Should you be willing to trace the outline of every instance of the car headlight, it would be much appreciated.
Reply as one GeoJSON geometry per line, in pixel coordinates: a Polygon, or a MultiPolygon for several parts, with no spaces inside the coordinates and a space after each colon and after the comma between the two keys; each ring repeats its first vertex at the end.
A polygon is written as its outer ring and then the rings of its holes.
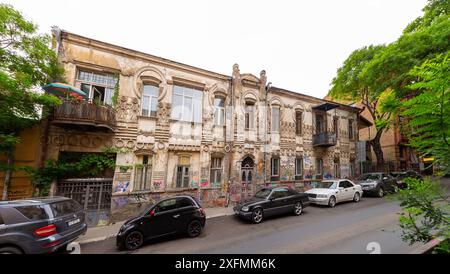
{"type": "Polygon", "coordinates": [[[329,196],[325,194],[319,194],[318,193],[317,198],[326,198],[329,196]]]}
{"type": "Polygon", "coordinates": [[[244,206],[240,209],[245,212],[249,211],[249,207],[248,206],[244,206]]]}

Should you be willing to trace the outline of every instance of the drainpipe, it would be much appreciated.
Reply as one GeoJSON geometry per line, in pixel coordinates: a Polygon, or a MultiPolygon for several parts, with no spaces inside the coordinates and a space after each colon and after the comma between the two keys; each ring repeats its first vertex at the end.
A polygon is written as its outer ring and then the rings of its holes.
{"type": "MultiPolygon", "coordinates": [[[[231,176],[233,157],[232,149],[234,145],[234,141],[233,132],[230,132],[231,139],[230,144],[230,149],[228,153],[228,182],[227,195],[227,199],[225,207],[229,206],[231,191],[231,176]]],[[[233,110],[234,103],[233,83],[233,79],[231,76],[230,83],[230,95],[231,99],[230,102],[231,107],[233,110]]],[[[230,129],[228,130],[233,130],[233,111],[231,113],[230,121],[231,119],[230,125],[230,129]]],[[[225,133],[225,146],[227,143],[227,133],[225,133]]]]}
{"type": "Polygon", "coordinates": [[[264,116],[265,120],[264,121],[264,129],[265,127],[264,134],[264,153],[263,164],[264,180],[264,184],[266,184],[267,180],[266,162],[266,158],[267,150],[266,152],[267,140],[267,127],[268,119],[267,115],[268,111],[267,112],[268,102],[268,96],[269,90],[272,84],[270,81],[266,86],[265,89],[266,95],[265,100],[264,104],[265,103],[266,110],[263,112],[265,113],[264,116]]]}

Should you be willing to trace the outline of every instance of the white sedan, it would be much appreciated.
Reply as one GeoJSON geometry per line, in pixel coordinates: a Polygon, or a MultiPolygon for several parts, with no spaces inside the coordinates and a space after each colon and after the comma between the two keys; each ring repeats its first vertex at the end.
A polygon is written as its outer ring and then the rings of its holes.
{"type": "Polygon", "coordinates": [[[320,182],[316,182],[312,183],[312,188],[304,193],[307,193],[310,201],[312,203],[323,205],[327,205],[333,207],[338,203],[344,201],[350,201],[359,202],[362,196],[363,192],[361,186],[353,183],[352,181],[345,179],[335,179],[333,180],[325,180],[320,182]]]}

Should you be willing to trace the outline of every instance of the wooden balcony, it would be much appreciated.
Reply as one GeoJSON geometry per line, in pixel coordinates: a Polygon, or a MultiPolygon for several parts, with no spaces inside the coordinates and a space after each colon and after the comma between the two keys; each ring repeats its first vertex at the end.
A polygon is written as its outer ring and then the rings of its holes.
{"type": "Polygon", "coordinates": [[[97,105],[86,101],[78,102],[67,101],[63,101],[62,104],[54,108],[52,123],[56,124],[67,125],[73,125],[90,126],[98,128],[103,128],[111,131],[115,131],[116,122],[115,111],[111,106],[105,105],[97,105]]]}
{"type": "Polygon", "coordinates": [[[322,132],[313,135],[313,146],[316,147],[326,147],[335,146],[337,141],[336,135],[335,132],[322,132]]]}

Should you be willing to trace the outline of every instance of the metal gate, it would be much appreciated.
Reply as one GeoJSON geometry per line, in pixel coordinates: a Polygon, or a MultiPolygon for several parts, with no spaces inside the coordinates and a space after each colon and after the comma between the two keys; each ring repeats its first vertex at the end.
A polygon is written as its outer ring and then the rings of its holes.
{"type": "Polygon", "coordinates": [[[56,195],[68,197],[73,199],[82,205],[85,211],[86,217],[86,223],[90,226],[105,225],[109,223],[110,209],[111,205],[112,183],[112,178],[90,178],[88,179],[68,179],[62,180],[57,183],[56,195]]]}

